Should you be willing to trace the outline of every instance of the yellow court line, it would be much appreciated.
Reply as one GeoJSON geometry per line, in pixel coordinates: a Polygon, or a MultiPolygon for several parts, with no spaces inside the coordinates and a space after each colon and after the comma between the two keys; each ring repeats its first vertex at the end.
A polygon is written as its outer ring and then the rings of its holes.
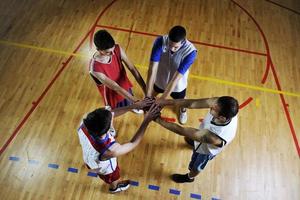
{"type": "MultiPolygon", "coordinates": [[[[189,76],[192,78],[200,80],[208,81],[226,85],[228,85],[245,88],[254,90],[259,91],[276,94],[281,94],[289,96],[300,97],[300,93],[295,93],[277,90],[263,87],[255,86],[247,84],[218,79],[216,78],[201,76],[190,74],[189,76]]],[[[27,48],[46,52],[59,54],[62,55],[66,55],[70,56],[71,55],[75,57],[84,58],[90,58],[88,57],[90,56],[76,53],[65,52],[65,51],[51,49],[47,48],[39,47],[31,45],[23,44],[12,42],[0,40],[0,44],[19,47],[23,48],[27,48]]],[[[137,67],[142,69],[147,70],[147,68],[141,65],[136,64],[137,67]]]]}
{"type": "Polygon", "coordinates": [[[55,53],[57,54],[69,56],[71,55],[76,57],[87,58],[88,58],[88,56],[80,54],[67,52],[53,49],[46,48],[34,46],[32,45],[23,44],[12,42],[0,40],[0,44],[8,45],[9,46],[13,46],[17,47],[26,48],[42,51],[51,53],[55,53]]]}
{"type": "Polygon", "coordinates": [[[191,74],[190,77],[200,80],[202,80],[214,82],[222,84],[235,86],[249,89],[271,93],[277,94],[281,94],[289,96],[300,97],[300,94],[298,93],[287,92],[273,89],[262,87],[251,85],[246,84],[237,82],[234,82],[223,80],[210,77],[199,76],[191,74]]]}

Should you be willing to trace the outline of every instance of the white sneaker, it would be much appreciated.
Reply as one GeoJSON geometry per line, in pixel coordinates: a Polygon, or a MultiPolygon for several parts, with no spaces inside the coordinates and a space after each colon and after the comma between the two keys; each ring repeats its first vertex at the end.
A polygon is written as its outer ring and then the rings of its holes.
{"type": "Polygon", "coordinates": [[[188,119],[187,115],[187,111],[183,112],[182,112],[180,108],[179,115],[179,120],[180,124],[185,124],[187,121],[187,117],[188,119]]]}
{"type": "Polygon", "coordinates": [[[137,114],[144,114],[144,111],[141,109],[132,109],[132,113],[133,112],[137,114]]]}
{"type": "Polygon", "coordinates": [[[115,127],[111,127],[108,132],[114,137],[118,136],[117,135],[117,133],[115,129],[113,128],[115,127]]]}
{"type": "Polygon", "coordinates": [[[116,193],[127,190],[130,186],[130,181],[128,180],[124,180],[117,184],[117,187],[114,189],[109,189],[109,192],[112,193],[116,193]]]}

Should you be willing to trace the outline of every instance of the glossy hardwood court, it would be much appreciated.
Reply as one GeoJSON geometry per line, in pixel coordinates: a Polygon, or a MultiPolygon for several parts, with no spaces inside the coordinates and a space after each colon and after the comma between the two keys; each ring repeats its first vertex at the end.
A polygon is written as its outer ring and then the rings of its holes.
{"type": "MultiPolygon", "coordinates": [[[[6,200],[19,199],[161,199],[198,199],[249,200],[283,199],[300,200],[300,150],[299,146],[300,132],[300,39],[300,0],[189,0],[153,0],[149,1],[135,0],[42,0],[38,1],[0,0],[0,111],[0,199],[6,200]],[[237,98],[241,106],[238,131],[236,138],[225,150],[209,163],[205,170],[199,175],[194,183],[184,184],[176,184],[168,177],[173,173],[186,173],[192,151],[185,143],[182,138],[164,129],[155,123],[151,123],[141,144],[132,152],[118,159],[123,178],[128,178],[135,182],[128,191],[114,195],[107,193],[108,188],[100,179],[90,176],[83,163],[82,154],[77,135],[77,128],[84,114],[103,105],[102,99],[88,73],[89,59],[96,49],[91,43],[92,34],[97,30],[103,28],[107,29],[124,49],[131,60],[135,63],[145,80],[152,45],[157,35],[166,34],[171,27],[179,24],[187,28],[189,40],[193,41],[198,50],[198,56],[190,71],[188,98],[201,98],[224,95],[230,95],[237,98]]],[[[124,142],[130,140],[143,118],[133,113],[128,113],[116,120],[115,126],[119,134],[117,141],[124,142]]],[[[207,110],[189,110],[188,126],[198,127],[207,110]]],[[[167,108],[162,112],[165,117],[178,120],[173,109],[167,108]]],[[[141,88],[134,86],[134,94],[143,99],[141,88]]],[[[136,86],[133,77],[129,76],[136,86]]]]}

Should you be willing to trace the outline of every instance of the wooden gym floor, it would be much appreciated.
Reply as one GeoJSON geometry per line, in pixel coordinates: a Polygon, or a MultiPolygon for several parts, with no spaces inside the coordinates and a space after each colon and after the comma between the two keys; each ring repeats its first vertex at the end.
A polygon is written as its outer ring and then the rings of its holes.
{"type": "MultiPolygon", "coordinates": [[[[300,0],[189,0],[154,0],[150,1],[132,0],[93,0],[83,1],[43,0],[37,1],[1,0],[0,5],[0,142],[0,198],[4,200],[17,199],[193,199],[251,200],[282,199],[296,200],[300,199],[300,150],[299,146],[300,130],[300,65],[300,0]],[[142,142],[133,152],[119,158],[122,176],[133,180],[133,185],[128,191],[115,195],[108,194],[106,185],[99,179],[88,175],[88,171],[84,166],[76,130],[83,114],[103,105],[102,99],[88,74],[89,59],[96,49],[90,43],[94,31],[103,28],[107,29],[124,49],[146,79],[146,75],[151,48],[156,35],[166,34],[171,27],[179,24],[185,26],[190,40],[194,42],[198,50],[198,57],[191,69],[187,98],[201,98],[224,95],[236,96],[240,103],[239,124],[237,136],[227,149],[210,162],[193,184],[176,184],[169,179],[170,173],[186,173],[191,153],[182,138],[152,122],[142,142]]],[[[119,133],[118,142],[127,142],[135,132],[143,117],[129,113],[116,120],[115,125],[119,133]]],[[[198,127],[207,110],[190,110],[187,126],[198,127]]],[[[163,115],[172,119],[176,119],[175,111],[167,108],[163,111],[163,115]]],[[[134,91],[136,96],[143,98],[141,89],[135,86],[134,91]]]]}

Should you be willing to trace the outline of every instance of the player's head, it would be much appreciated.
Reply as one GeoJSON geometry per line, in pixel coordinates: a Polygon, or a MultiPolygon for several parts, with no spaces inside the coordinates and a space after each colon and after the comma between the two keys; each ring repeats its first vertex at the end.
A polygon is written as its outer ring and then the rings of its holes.
{"type": "Polygon", "coordinates": [[[115,42],[112,36],[105,30],[100,30],[96,32],[94,36],[94,43],[97,49],[100,53],[100,54],[105,55],[112,55],[115,46],[115,42]]]}
{"type": "Polygon", "coordinates": [[[168,36],[169,38],[169,47],[172,52],[175,52],[179,50],[182,45],[184,40],[185,40],[186,36],[186,31],[184,27],[180,26],[174,26],[169,32],[168,36]]]}
{"type": "Polygon", "coordinates": [[[112,113],[104,108],[99,108],[91,112],[90,112],[84,120],[83,119],[84,124],[90,133],[95,134],[100,136],[104,134],[108,131],[111,126],[112,117],[112,113]]]}
{"type": "Polygon", "coordinates": [[[211,113],[215,118],[219,118],[222,121],[230,120],[232,118],[237,115],[239,109],[239,105],[237,100],[234,98],[230,96],[222,96],[217,99],[216,103],[211,109],[211,113]]]}

